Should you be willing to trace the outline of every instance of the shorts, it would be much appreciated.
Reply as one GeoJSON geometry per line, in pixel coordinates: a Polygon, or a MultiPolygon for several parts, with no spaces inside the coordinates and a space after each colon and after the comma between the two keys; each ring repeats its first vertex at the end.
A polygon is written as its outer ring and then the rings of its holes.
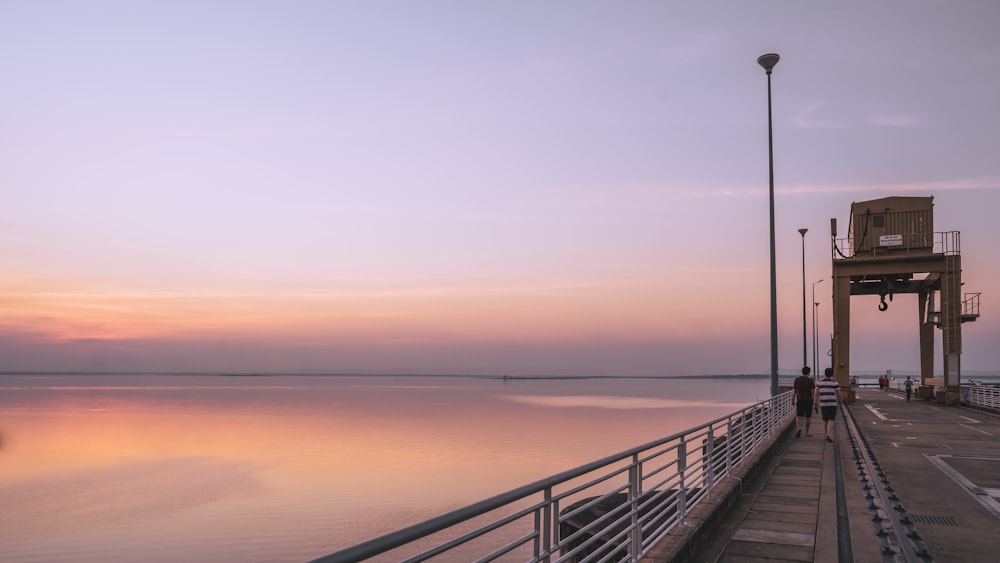
{"type": "Polygon", "coordinates": [[[798,399],[796,402],[796,416],[801,417],[811,418],[814,404],[812,400],[808,400],[798,399]]]}
{"type": "Polygon", "coordinates": [[[823,421],[831,421],[835,420],[838,408],[837,406],[823,406],[820,408],[821,412],[823,421]]]}

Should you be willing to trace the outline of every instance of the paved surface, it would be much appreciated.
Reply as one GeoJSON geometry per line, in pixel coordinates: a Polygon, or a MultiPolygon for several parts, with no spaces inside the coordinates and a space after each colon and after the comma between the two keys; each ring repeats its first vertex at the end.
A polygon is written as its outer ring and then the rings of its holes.
{"type": "Polygon", "coordinates": [[[872,390],[862,391],[858,401],[851,409],[868,442],[930,554],[937,561],[997,561],[997,540],[1000,535],[1000,417],[915,399],[908,404],[902,394],[872,390]]]}
{"type": "Polygon", "coordinates": [[[877,476],[860,467],[848,436],[843,412],[838,416],[835,444],[824,442],[819,419],[815,420],[811,437],[786,438],[780,447],[785,449],[755,482],[744,484],[744,494],[693,560],[710,562],[779,561],[855,562],[862,563],[897,560],[877,533],[887,525],[880,515],[896,513],[906,518],[907,533],[917,532],[913,544],[935,561],[977,562],[998,560],[996,540],[1000,535],[1000,417],[914,399],[908,404],[900,393],[861,388],[856,402],[848,407],[878,465],[877,476]],[[885,502],[864,488],[877,478],[899,499],[885,502]],[[843,477],[841,507],[838,512],[836,475],[838,464],[843,477]],[[838,524],[848,533],[838,538],[838,524]]]}

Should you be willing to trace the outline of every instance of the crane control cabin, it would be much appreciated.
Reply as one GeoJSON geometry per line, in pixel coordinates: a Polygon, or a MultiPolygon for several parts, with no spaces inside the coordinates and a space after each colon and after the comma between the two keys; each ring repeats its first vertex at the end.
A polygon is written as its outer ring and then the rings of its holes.
{"type": "MultiPolygon", "coordinates": [[[[848,238],[838,238],[836,218],[831,219],[832,250],[833,310],[832,359],[835,377],[843,391],[850,389],[850,298],[857,295],[879,295],[879,311],[885,311],[897,294],[917,294],[921,375],[916,396],[947,402],[956,401],[961,380],[962,324],[979,317],[979,293],[962,294],[960,231],[933,232],[933,197],[888,197],[880,199],[852,203],[848,238]],[[940,329],[943,355],[943,376],[935,378],[934,367],[935,329],[940,329]]],[[[848,391],[848,401],[854,396],[848,391]]]]}

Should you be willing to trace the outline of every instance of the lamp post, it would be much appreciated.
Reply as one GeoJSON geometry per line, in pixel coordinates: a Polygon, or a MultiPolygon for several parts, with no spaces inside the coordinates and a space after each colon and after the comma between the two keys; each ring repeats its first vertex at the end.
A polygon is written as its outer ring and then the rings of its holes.
{"type": "Polygon", "coordinates": [[[773,52],[759,56],[756,62],[765,70],[767,77],[768,107],[768,143],[769,165],[769,199],[770,221],[770,343],[771,365],[771,395],[775,397],[778,393],[778,364],[776,274],[775,241],[774,190],[773,143],[771,97],[771,72],[781,57],[773,52]]]}
{"type": "Polygon", "coordinates": [[[803,366],[808,366],[807,345],[806,316],[806,289],[805,266],[805,255],[804,238],[808,228],[801,228],[797,230],[800,233],[802,242],[802,321],[803,343],[803,366]]]}
{"type": "Polygon", "coordinates": [[[812,283],[812,300],[813,304],[812,315],[812,330],[813,352],[813,372],[818,375],[818,356],[817,352],[818,346],[818,329],[817,310],[820,303],[815,301],[815,285],[823,281],[825,281],[822,279],[812,283]]]}

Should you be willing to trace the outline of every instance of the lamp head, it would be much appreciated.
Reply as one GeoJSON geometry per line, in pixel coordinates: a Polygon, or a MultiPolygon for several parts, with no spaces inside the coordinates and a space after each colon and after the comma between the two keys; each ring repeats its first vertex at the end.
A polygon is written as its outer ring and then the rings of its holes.
{"type": "Polygon", "coordinates": [[[798,229],[798,231],[804,239],[804,237],[805,235],[808,230],[807,228],[802,228],[798,229]]]}
{"type": "Polygon", "coordinates": [[[776,65],[780,58],[778,54],[774,53],[770,53],[759,56],[757,60],[758,64],[766,70],[766,74],[770,75],[774,66],[776,65]]]}

